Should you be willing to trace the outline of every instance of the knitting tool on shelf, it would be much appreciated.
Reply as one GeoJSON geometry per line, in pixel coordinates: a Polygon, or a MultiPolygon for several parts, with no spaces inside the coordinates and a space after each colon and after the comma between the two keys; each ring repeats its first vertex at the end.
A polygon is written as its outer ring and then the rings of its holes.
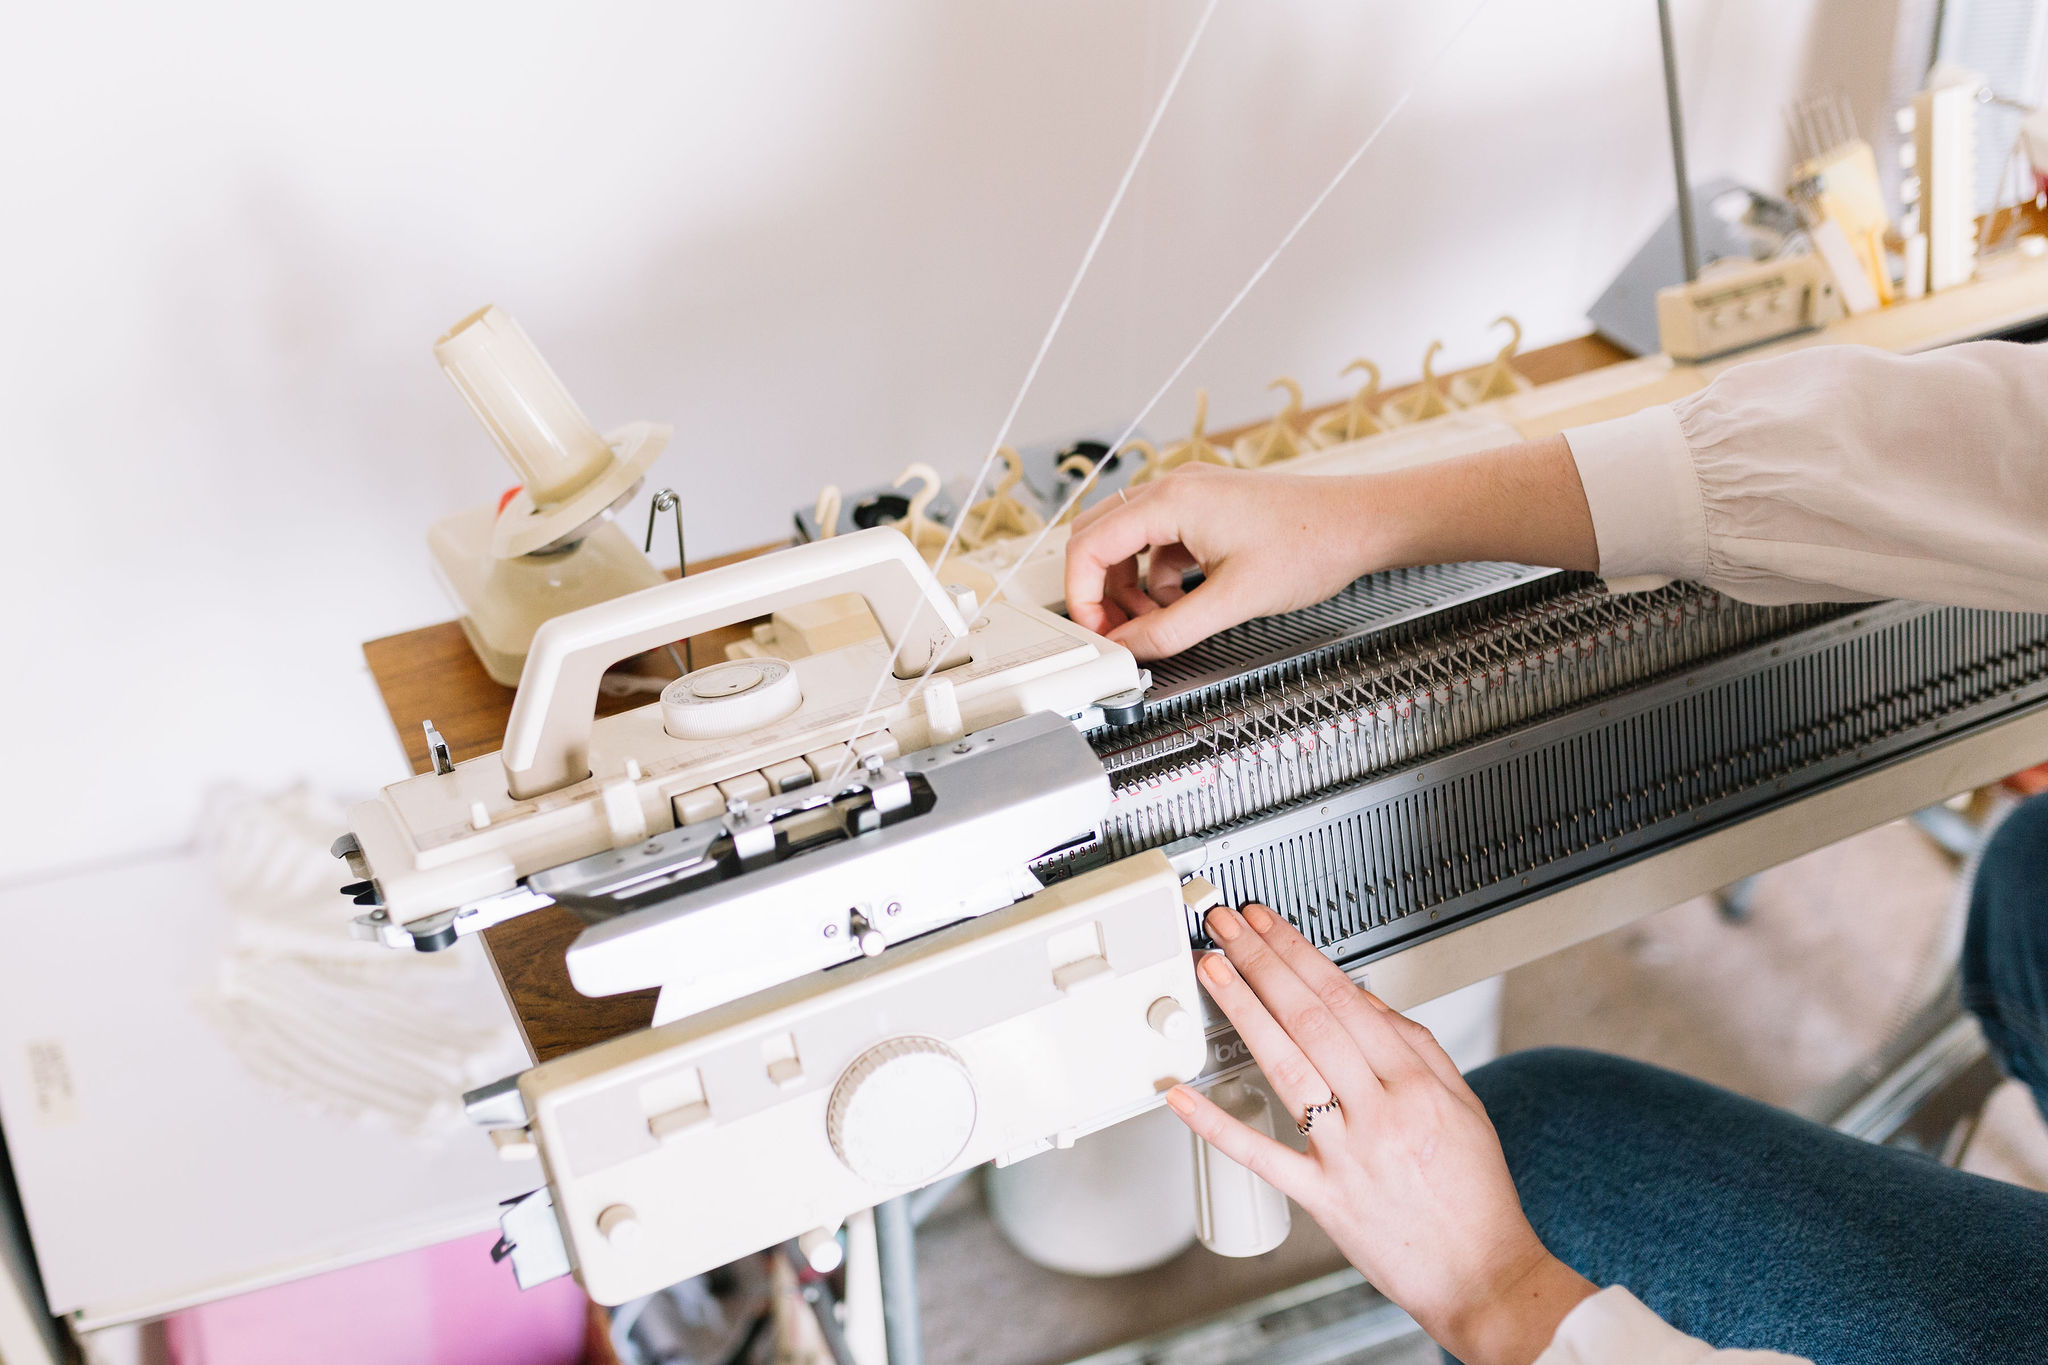
{"type": "MultiPolygon", "coordinates": [[[[1056,472],[1063,477],[1085,479],[1093,471],[1094,461],[1084,454],[1074,453],[1066,456],[1059,464],[1056,472]]],[[[1080,500],[1069,500],[1068,504],[1058,518],[1058,525],[1067,525],[1083,510],[1080,500]]]]}
{"type": "Polygon", "coordinates": [[[813,513],[813,523],[817,528],[816,539],[828,539],[838,534],[842,499],[841,491],[836,485],[826,484],[821,489],[813,513]]]}
{"type": "Polygon", "coordinates": [[[906,511],[895,526],[904,533],[928,563],[935,561],[944,547],[948,534],[947,526],[930,518],[926,513],[940,492],[941,478],[929,464],[917,462],[909,465],[898,475],[892,486],[899,490],[915,480],[919,486],[915,493],[910,494],[906,511]]]}
{"type": "Polygon", "coordinates": [[[1256,428],[1235,442],[1233,447],[1234,463],[1243,468],[1260,468],[1290,460],[1312,447],[1301,428],[1303,401],[1301,388],[1293,378],[1284,376],[1272,382],[1267,388],[1285,390],[1287,398],[1280,412],[1270,421],[1256,428]]]}
{"type": "Polygon", "coordinates": [[[1206,436],[1207,390],[1198,390],[1196,396],[1196,412],[1189,436],[1160,450],[1156,449],[1147,441],[1135,439],[1124,444],[1118,452],[1135,451],[1144,457],[1145,464],[1129,479],[1133,486],[1151,481],[1187,463],[1206,463],[1227,467],[1233,463],[1231,457],[1206,436]]]}
{"type": "Polygon", "coordinates": [[[1517,353],[1523,337],[1522,326],[1512,315],[1503,315],[1492,325],[1509,327],[1511,336],[1487,366],[1455,377],[1450,384],[1450,399],[1458,406],[1466,407],[1510,397],[1533,386],[1528,379],[1513,368],[1512,359],[1517,353]]]}
{"type": "Polygon", "coordinates": [[[1431,343],[1423,358],[1421,382],[1415,388],[1392,399],[1382,409],[1384,420],[1391,426],[1409,425],[1443,415],[1453,409],[1434,370],[1434,362],[1443,345],[1439,339],[1431,343]]]}
{"type": "MultiPolygon", "coordinates": [[[[908,514],[910,499],[887,483],[843,490],[838,484],[823,485],[816,499],[793,506],[790,515],[795,542],[805,543],[904,521],[908,514]]],[[[926,505],[923,518],[944,528],[952,525],[954,506],[942,487],[926,505]]]]}
{"type": "Polygon", "coordinates": [[[1361,439],[1388,430],[1377,411],[1381,376],[1378,366],[1369,359],[1358,358],[1343,368],[1341,375],[1361,371],[1367,375],[1366,381],[1346,403],[1314,420],[1309,429],[1310,442],[1318,447],[1327,447],[1361,439]]]}
{"type": "Polygon", "coordinates": [[[1022,461],[1014,448],[1004,445],[997,452],[1004,471],[991,495],[971,506],[962,521],[959,542],[961,547],[970,550],[1006,539],[1033,534],[1045,524],[1043,515],[1016,498],[1012,491],[1023,479],[1022,461]]]}

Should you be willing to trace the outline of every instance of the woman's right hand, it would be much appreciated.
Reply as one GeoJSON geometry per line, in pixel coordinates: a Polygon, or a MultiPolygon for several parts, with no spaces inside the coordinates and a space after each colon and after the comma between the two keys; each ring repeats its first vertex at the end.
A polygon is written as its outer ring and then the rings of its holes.
{"type": "Polygon", "coordinates": [[[1598,561],[1591,516],[1570,450],[1562,437],[1555,437],[1365,474],[1302,475],[1195,464],[1096,504],[1075,520],[1066,559],[1066,607],[1071,620],[1127,646],[1141,661],[1173,655],[1230,625],[1319,603],[1368,572],[1411,565],[1493,559],[1592,571],[1598,561]],[[1181,591],[1183,574],[1199,568],[1206,577],[1193,591],[1181,591]],[[1138,557],[1150,550],[1142,577],[1138,557]]]}
{"type": "Polygon", "coordinates": [[[1257,617],[1307,607],[1335,593],[1372,567],[1361,479],[1291,475],[1192,464],[1092,506],[1074,521],[1066,562],[1066,606],[1071,620],[1128,647],[1141,661],[1169,656],[1226,627],[1257,617]],[[1205,580],[1190,592],[1181,590],[1183,574],[1199,568],[1205,580]],[[1151,551],[1142,580],[1137,556],[1151,551]]]}

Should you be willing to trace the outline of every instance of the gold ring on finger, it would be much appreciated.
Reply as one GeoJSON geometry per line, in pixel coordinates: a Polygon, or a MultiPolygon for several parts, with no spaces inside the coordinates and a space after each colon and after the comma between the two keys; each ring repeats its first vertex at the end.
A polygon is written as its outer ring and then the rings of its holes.
{"type": "Polygon", "coordinates": [[[1299,1132],[1304,1136],[1309,1134],[1316,1118],[1321,1114],[1331,1112],[1340,1112],[1341,1107],[1337,1098],[1333,1092],[1327,1100],[1306,1106],[1297,1125],[1299,1132]]]}

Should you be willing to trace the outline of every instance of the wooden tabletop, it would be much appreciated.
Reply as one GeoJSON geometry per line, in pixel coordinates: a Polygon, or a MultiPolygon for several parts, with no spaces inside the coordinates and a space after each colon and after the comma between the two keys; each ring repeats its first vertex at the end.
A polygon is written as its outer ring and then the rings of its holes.
{"type": "MultiPolygon", "coordinates": [[[[363,652],[415,773],[429,770],[422,721],[432,719],[457,761],[499,750],[515,692],[488,677],[456,622],[448,622],[367,642],[363,652]]],[[[656,992],[651,990],[593,999],[576,992],[567,975],[565,953],[583,923],[565,909],[555,907],[511,920],[484,932],[484,946],[535,1061],[544,1061],[650,1025],[656,992]]],[[[1535,383],[1542,384],[1631,358],[1624,352],[1594,335],[1519,355],[1514,366],[1535,383]]],[[[724,658],[725,645],[748,634],[749,622],[694,638],[692,662],[698,665],[724,658]]],[[[629,670],[673,677],[674,667],[658,653],[626,665],[629,670]]],[[[599,716],[647,703],[645,694],[599,698],[599,716]]],[[[744,559],[780,547],[782,542],[690,565],[693,572],[744,559]]],[[[1224,446],[1250,426],[1211,437],[1224,446]]]]}

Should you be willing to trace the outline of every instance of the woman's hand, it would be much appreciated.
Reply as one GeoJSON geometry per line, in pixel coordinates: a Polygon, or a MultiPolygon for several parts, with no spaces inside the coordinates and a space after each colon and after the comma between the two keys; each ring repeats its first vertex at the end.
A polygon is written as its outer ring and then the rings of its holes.
{"type": "Polygon", "coordinates": [[[1355,478],[1284,475],[1193,464],[1092,506],[1075,520],[1066,555],[1066,605],[1071,620],[1127,646],[1140,660],[1169,656],[1232,624],[1318,603],[1366,572],[1370,557],[1361,482],[1355,478]],[[1184,594],[1181,583],[1185,571],[1200,568],[1206,581],[1184,594]],[[1138,555],[1149,548],[1149,563],[1141,583],[1138,555]]]}
{"type": "Polygon", "coordinates": [[[1299,1203],[1376,1287],[1411,1314],[1434,1339],[1470,1365],[1521,1365],[1542,1353],[1565,1314],[1596,1289],[1544,1249],[1523,1213],[1497,1137],[1482,1105],[1432,1035],[1357,986],[1291,927],[1263,906],[1247,905],[1241,914],[1221,906],[1206,921],[1223,952],[1204,955],[1199,975],[1294,1118],[1334,1096],[1337,1108],[1316,1113],[1305,1155],[1250,1129],[1189,1088],[1175,1087],[1167,1101],[1194,1132],[1299,1203]]]}
{"type": "Polygon", "coordinates": [[[1367,474],[1314,476],[1190,465],[1089,508],[1074,521],[1066,562],[1066,607],[1073,621],[1129,647],[1139,659],[1165,658],[1246,619],[1312,606],[1369,571],[1416,565],[1492,559],[1591,571],[1598,563],[1591,516],[1571,452],[1561,436],[1367,474]],[[1184,594],[1181,578],[1198,567],[1206,579],[1184,594]],[[1150,551],[1142,576],[1139,556],[1150,551]]]}

